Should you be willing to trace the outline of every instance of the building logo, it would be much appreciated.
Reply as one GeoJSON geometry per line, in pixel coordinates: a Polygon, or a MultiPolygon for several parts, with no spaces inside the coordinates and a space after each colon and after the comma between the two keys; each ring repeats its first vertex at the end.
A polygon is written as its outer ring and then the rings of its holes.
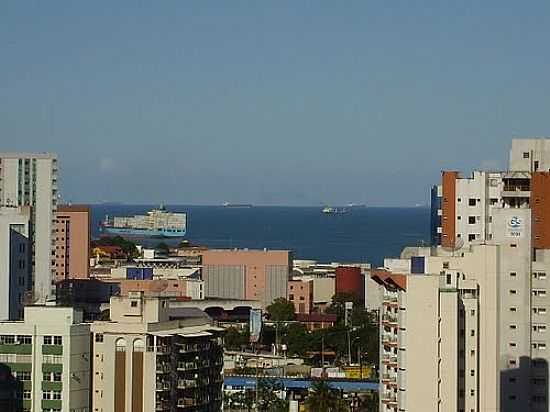
{"type": "Polygon", "coordinates": [[[523,221],[521,217],[517,216],[511,216],[507,223],[508,235],[510,237],[518,238],[522,237],[523,221]]]}

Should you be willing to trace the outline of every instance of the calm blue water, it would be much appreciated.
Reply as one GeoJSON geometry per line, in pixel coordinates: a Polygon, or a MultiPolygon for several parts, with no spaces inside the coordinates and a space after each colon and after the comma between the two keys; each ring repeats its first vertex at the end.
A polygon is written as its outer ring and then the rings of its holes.
{"type": "MultiPolygon", "coordinates": [[[[429,208],[353,208],[347,214],[333,215],[323,215],[320,207],[255,207],[246,209],[226,208],[219,206],[167,206],[168,211],[188,212],[188,238],[191,242],[215,248],[254,248],[287,249],[293,250],[297,258],[315,259],[321,262],[341,261],[356,262],[365,261],[378,265],[382,263],[384,257],[398,256],[404,246],[416,245],[429,240],[429,208]]],[[[105,215],[120,215],[143,214],[154,206],[104,205],[93,205],[92,210],[93,236],[99,236],[98,225],[105,215]]],[[[153,244],[159,241],[154,239],[153,244]]]]}

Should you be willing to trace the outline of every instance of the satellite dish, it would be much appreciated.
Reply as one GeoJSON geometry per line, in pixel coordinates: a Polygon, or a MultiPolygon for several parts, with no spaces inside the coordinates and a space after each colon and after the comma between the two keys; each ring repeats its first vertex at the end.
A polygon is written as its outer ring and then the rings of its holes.
{"type": "Polygon", "coordinates": [[[454,241],[452,245],[448,246],[443,246],[442,248],[446,251],[453,253],[460,250],[464,245],[464,239],[461,237],[459,237],[457,236],[454,241]]]}

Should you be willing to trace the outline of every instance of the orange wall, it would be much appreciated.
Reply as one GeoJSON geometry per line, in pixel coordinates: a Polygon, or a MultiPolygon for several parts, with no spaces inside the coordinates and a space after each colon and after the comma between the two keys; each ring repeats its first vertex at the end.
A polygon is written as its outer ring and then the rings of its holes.
{"type": "Polygon", "coordinates": [[[450,171],[443,171],[442,176],[442,231],[441,244],[445,247],[453,247],[455,243],[456,233],[456,180],[458,177],[458,172],[450,171]]]}
{"type": "Polygon", "coordinates": [[[288,283],[288,295],[289,299],[294,305],[296,313],[303,313],[310,314],[313,300],[313,281],[290,280],[288,283]]]}
{"type": "Polygon", "coordinates": [[[84,206],[59,206],[56,213],[55,236],[55,246],[56,254],[55,258],[56,280],[60,280],[68,278],[89,278],[90,244],[90,211],[88,207],[84,206]]]}
{"type": "Polygon", "coordinates": [[[532,235],[533,247],[539,249],[550,249],[550,172],[536,172],[532,174],[531,187],[531,198],[532,220],[532,235]]]}
{"type": "Polygon", "coordinates": [[[291,252],[287,251],[269,250],[217,250],[213,249],[204,251],[202,259],[203,265],[236,265],[245,266],[245,299],[255,300],[263,298],[263,293],[266,287],[266,266],[286,266],[291,267],[292,262],[291,252]]]}

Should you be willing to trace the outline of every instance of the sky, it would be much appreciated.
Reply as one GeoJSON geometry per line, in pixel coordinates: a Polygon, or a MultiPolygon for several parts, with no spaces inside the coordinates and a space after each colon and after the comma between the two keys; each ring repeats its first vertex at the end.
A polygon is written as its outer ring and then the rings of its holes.
{"type": "Polygon", "coordinates": [[[550,9],[549,1],[330,1],[170,1],[154,2],[118,1],[4,1],[0,2],[0,151],[56,152],[59,156],[61,193],[66,201],[187,204],[220,204],[225,201],[272,205],[308,205],[362,203],[374,206],[411,206],[429,202],[429,187],[439,181],[441,170],[505,169],[512,137],[549,136],[550,56],[548,52],[550,9]]]}

